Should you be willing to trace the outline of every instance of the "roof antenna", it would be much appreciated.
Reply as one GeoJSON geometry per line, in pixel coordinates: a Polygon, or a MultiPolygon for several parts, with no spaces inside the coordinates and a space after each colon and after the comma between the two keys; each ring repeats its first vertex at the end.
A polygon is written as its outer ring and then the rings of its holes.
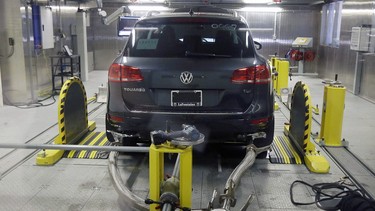
{"type": "Polygon", "coordinates": [[[189,15],[192,16],[193,16],[194,13],[192,7],[189,12],[189,15]]]}

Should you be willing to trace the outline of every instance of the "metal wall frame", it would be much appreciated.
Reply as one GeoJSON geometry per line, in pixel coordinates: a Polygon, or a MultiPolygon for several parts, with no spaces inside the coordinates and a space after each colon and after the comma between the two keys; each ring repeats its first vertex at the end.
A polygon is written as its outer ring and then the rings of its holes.
{"type": "MultiPolygon", "coordinates": [[[[366,25],[370,25],[374,26],[375,22],[374,12],[374,5],[375,1],[355,0],[350,1],[344,1],[342,19],[341,25],[340,44],[339,48],[334,48],[320,45],[319,50],[318,72],[320,77],[327,79],[334,79],[335,74],[338,74],[338,78],[348,89],[348,91],[353,91],[353,87],[355,75],[356,61],[356,51],[350,50],[351,31],[352,27],[366,25]]],[[[359,95],[372,101],[375,101],[375,92],[372,91],[375,89],[374,77],[375,79],[375,69],[373,68],[375,64],[374,53],[368,53],[363,55],[362,59],[358,60],[362,67],[362,75],[360,79],[360,86],[359,95]]],[[[375,42],[374,37],[372,37],[372,42],[375,42]]]]}

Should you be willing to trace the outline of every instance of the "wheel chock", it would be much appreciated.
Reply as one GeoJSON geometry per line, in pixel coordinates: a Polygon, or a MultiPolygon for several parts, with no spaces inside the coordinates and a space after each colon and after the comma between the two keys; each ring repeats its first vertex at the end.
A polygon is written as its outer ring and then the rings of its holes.
{"type": "MultiPolygon", "coordinates": [[[[320,173],[324,174],[325,173],[329,173],[330,167],[330,165],[328,161],[324,156],[320,154],[320,152],[315,149],[315,147],[312,148],[312,150],[307,152],[299,147],[296,142],[297,142],[289,130],[289,125],[285,125],[284,128],[284,133],[289,140],[295,144],[292,145],[294,145],[299,153],[303,158],[305,165],[309,171],[316,173],[320,173]]],[[[310,141],[307,142],[309,146],[313,143],[310,141]]]]}
{"type": "MultiPolygon", "coordinates": [[[[88,121],[87,102],[87,98],[85,89],[81,80],[77,77],[73,77],[64,82],[60,92],[58,104],[58,120],[59,132],[58,136],[54,140],[54,144],[76,144],[87,132],[92,131],[96,128],[96,123],[93,121],[88,121]]],[[[38,153],[36,161],[36,165],[52,165],[62,158],[64,150],[43,150],[42,152],[38,153]]]]}
{"type": "Polygon", "coordinates": [[[299,152],[304,158],[305,164],[308,169],[312,172],[317,173],[329,173],[330,165],[327,159],[319,153],[311,140],[311,127],[313,107],[311,104],[311,98],[308,86],[300,81],[295,84],[292,96],[290,116],[290,124],[284,126],[284,132],[287,137],[292,141],[299,152]]]}

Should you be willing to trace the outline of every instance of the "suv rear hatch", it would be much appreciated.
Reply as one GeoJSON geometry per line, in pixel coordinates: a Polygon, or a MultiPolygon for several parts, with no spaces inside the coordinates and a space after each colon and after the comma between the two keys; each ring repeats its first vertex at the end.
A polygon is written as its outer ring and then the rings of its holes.
{"type": "MultiPolygon", "coordinates": [[[[247,110],[251,104],[255,94],[259,93],[258,88],[262,86],[262,80],[255,76],[261,71],[253,66],[249,69],[249,63],[255,62],[254,59],[247,61],[242,61],[238,59],[212,59],[208,60],[196,59],[181,59],[177,58],[163,59],[163,63],[157,66],[155,66],[159,59],[153,58],[149,59],[143,58],[130,58],[126,64],[118,65],[124,69],[121,75],[125,76],[120,80],[122,92],[122,96],[126,106],[131,110],[164,111],[209,112],[243,112],[247,110]],[[131,66],[134,71],[131,73],[126,73],[131,66]],[[249,74],[255,77],[251,77],[243,76],[249,74]]],[[[262,71],[269,72],[262,65],[258,65],[262,71]]]]}
{"type": "Polygon", "coordinates": [[[233,20],[226,18],[189,17],[175,18],[159,18],[142,21],[138,23],[129,39],[124,52],[124,57],[110,67],[109,81],[121,83],[122,95],[125,104],[130,110],[164,112],[217,112],[222,113],[245,112],[251,104],[255,93],[255,85],[269,83],[269,72],[266,65],[257,60],[250,34],[245,23],[238,20],[233,20]]]}

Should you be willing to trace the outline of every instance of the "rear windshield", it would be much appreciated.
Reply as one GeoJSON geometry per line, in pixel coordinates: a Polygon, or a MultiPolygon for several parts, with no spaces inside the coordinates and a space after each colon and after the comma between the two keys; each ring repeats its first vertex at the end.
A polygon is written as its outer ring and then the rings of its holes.
{"type": "Polygon", "coordinates": [[[145,21],[140,21],[132,31],[124,51],[125,56],[134,57],[206,57],[237,58],[254,57],[254,49],[250,33],[245,24],[239,21],[233,21],[224,19],[202,18],[187,17],[181,18],[156,19],[145,21]]]}

